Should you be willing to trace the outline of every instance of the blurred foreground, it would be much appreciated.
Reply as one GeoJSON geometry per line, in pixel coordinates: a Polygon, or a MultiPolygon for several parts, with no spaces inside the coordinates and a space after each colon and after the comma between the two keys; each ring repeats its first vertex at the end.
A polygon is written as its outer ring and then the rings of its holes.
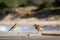
{"type": "Polygon", "coordinates": [[[55,36],[51,37],[53,36],[36,36],[30,37],[18,36],[0,36],[0,40],[60,40],[60,37],[55,36]]]}

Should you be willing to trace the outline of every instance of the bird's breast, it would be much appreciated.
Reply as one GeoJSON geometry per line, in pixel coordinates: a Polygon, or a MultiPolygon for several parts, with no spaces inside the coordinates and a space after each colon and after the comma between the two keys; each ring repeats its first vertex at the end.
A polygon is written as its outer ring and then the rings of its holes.
{"type": "Polygon", "coordinates": [[[13,30],[17,30],[18,29],[18,25],[17,27],[14,27],[13,30]]]}

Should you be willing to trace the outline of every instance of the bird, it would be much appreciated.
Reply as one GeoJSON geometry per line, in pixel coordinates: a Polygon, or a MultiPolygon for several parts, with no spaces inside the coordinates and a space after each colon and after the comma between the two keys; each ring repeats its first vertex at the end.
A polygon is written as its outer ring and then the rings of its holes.
{"type": "Polygon", "coordinates": [[[41,27],[41,25],[35,24],[34,25],[35,29],[38,30],[38,34],[40,30],[41,32],[41,30],[45,28],[41,27]]]}
{"type": "Polygon", "coordinates": [[[19,25],[20,24],[16,23],[9,29],[9,31],[13,30],[11,31],[16,30],[17,30],[19,26],[19,25]]]}

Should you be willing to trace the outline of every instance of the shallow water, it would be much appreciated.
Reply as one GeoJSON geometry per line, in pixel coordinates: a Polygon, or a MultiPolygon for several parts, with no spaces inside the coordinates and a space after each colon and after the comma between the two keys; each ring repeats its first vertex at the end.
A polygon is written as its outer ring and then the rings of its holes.
{"type": "MultiPolygon", "coordinates": [[[[13,31],[18,32],[36,32],[37,31],[34,27],[33,25],[27,25],[29,26],[25,25],[19,25],[18,29],[13,31]]],[[[45,25],[41,27],[44,27],[44,30],[41,31],[50,30],[60,30],[60,26],[55,26],[47,25],[45,25]]],[[[12,26],[10,25],[0,25],[0,32],[4,32],[9,30],[12,26]]],[[[11,31],[12,31],[12,30],[11,29],[11,31]]]]}

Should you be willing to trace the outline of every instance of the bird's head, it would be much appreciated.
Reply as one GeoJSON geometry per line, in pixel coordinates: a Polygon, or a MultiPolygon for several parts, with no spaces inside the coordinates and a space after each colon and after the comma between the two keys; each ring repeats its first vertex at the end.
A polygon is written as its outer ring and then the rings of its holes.
{"type": "Polygon", "coordinates": [[[15,25],[20,25],[17,23],[15,23],[15,25]]]}
{"type": "Polygon", "coordinates": [[[32,26],[39,26],[41,25],[35,24],[32,26]]]}
{"type": "Polygon", "coordinates": [[[35,26],[36,26],[36,24],[32,25],[35,26]]]}

